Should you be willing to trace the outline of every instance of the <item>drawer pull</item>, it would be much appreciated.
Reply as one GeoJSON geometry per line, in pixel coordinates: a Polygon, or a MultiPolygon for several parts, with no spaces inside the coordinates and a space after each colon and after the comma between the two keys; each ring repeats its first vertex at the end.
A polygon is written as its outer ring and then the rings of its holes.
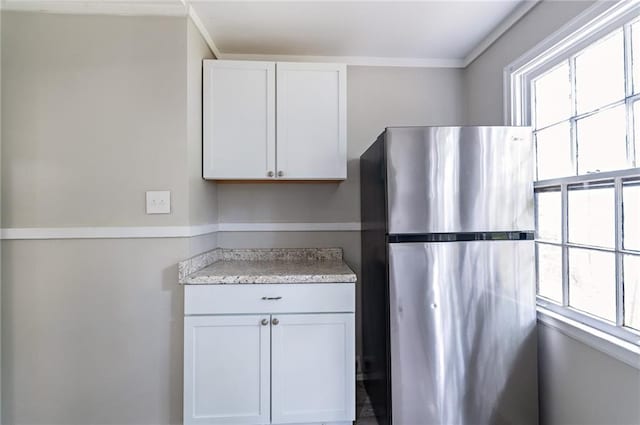
{"type": "Polygon", "coordinates": [[[262,296],[262,300],[279,300],[283,298],[281,296],[273,297],[265,297],[267,296],[263,297],[262,296]]]}

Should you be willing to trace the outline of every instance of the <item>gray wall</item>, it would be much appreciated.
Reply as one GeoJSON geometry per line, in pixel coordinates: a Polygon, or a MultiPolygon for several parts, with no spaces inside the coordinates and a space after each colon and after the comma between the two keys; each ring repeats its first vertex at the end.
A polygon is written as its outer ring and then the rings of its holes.
{"type": "Polygon", "coordinates": [[[148,424],[181,424],[182,408],[182,290],[176,283],[176,263],[186,256],[187,239],[105,239],[87,240],[3,241],[3,319],[2,323],[3,355],[3,424],[148,424]]]}
{"type": "Polygon", "coordinates": [[[539,388],[541,424],[612,425],[635,425],[640,423],[640,370],[632,367],[563,334],[554,328],[541,324],[538,328],[539,342],[539,370],[540,384],[539,388]]]}
{"type": "MultiPolygon", "coordinates": [[[[2,69],[2,134],[2,170],[3,227],[128,226],[182,226],[217,223],[215,184],[199,178],[201,115],[201,59],[212,54],[186,17],[123,17],[3,12],[1,25],[2,69]],[[166,189],[172,192],[172,215],[145,215],[144,191],[166,189]]],[[[218,246],[215,233],[192,238],[2,241],[2,424],[178,424],[182,417],[182,288],[177,285],[177,261],[218,246]]]]}
{"type": "Polygon", "coordinates": [[[125,18],[110,16],[81,16],[4,12],[2,18],[3,157],[2,170],[3,227],[125,226],[142,225],[179,225],[188,223],[187,181],[183,177],[187,173],[186,126],[186,20],[174,18],[125,18]],[[166,189],[172,192],[172,215],[145,215],[144,191],[166,189]]]}
{"type": "MultiPolygon", "coordinates": [[[[540,323],[539,332],[540,391],[541,424],[549,425],[562,424],[640,424],[640,372],[619,361],[540,323]]],[[[590,6],[592,2],[579,1],[565,2],[543,2],[535,7],[469,66],[465,69],[464,78],[468,122],[472,124],[503,125],[503,68],[590,6]]]]}
{"type": "Polygon", "coordinates": [[[506,66],[547,37],[594,3],[590,1],[544,1],[532,9],[515,25],[504,34],[488,49],[465,69],[464,82],[467,110],[466,110],[468,125],[504,125],[503,112],[503,71],[506,66]]]}

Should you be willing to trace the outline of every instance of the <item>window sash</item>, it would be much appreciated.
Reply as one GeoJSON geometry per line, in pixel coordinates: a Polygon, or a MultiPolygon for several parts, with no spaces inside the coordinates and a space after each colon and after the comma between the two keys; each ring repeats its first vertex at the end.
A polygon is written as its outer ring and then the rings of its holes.
{"type": "Polygon", "coordinates": [[[535,47],[512,63],[505,67],[504,72],[505,99],[504,106],[504,115],[505,123],[512,125],[528,125],[532,124],[530,105],[530,98],[531,94],[529,88],[532,80],[547,72],[569,58],[575,55],[590,45],[623,26],[629,27],[638,21],[638,16],[640,12],[640,2],[619,2],[613,5],[606,2],[598,2],[584,13],[585,17],[577,16],[575,24],[565,27],[535,47]],[[599,15],[597,19],[593,19],[594,15],[599,15]]]}
{"type": "MultiPolygon", "coordinates": [[[[562,302],[558,303],[543,296],[537,294],[538,304],[543,307],[608,333],[629,342],[640,345],[640,331],[624,326],[623,255],[640,256],[640,251],[624,249],[623,244],[623,183],[640,180],[640,168],[568,177],[535,182],[534,189],[536,193],[553,190],[559,190],[561,195],[561,240],[557,242],[537,239],[536,244],[556,246],[562,248],[562,302]],[[615,276],[616,320],[613,324],[606,320],[577,309],[569,305],[570,286],[569,271],[569,248],[579,248],[615,254],[615,276]],[[568,227],[568,195],[570,187],[585,184],[594,186],[607,185],[613,185],[614,190],[615,244],[614,248],[587,245],[569,242],[568,227]]],[[[539,282],[539,262],[536,258],[536,282],[539,282]]],[[[590,190],[587,186],[584,190],[590,190]]]]}
{"type": "MultiPolygon", "coordinates": [[[[570,126],[572,165],[575,175],[579,175],[579,142],[577,134],[578,121],[612,109],[622,105],[625,105],[626,127],[626,161],[629,168],[640,166],[640,159],[636,158],[635,145],[633,105],[636,101],[640,101],[640,93],[633,95],[633,84],[632,77],[633,73],[631,35],[631,25],[638,21],[633,21],[622,25],[623,32],[624,72],[625,97],[592,110],[581,113],[577,113],[576,80],[576,57],[584,50],[601,39],[620,29],[614,28],[601,34],[599,38],[590,38],[588,43],[569,55],[565,56],[562,60],[551,62],[539,67],[537,71],[529,74],[527,78],[527,89],[524,98],[528,99],[527,112],[527,123],[534,123],[533,112],[535,108],[534,82],[556,68],[564,62],[569,61],[571,95],[571,116],[550,124],[533,128],[534,141],[538,133],[558,124],[568,121],[570,126]]],[[[536,158],[536,170],[538,169],[537,156],[536,158]]]]}

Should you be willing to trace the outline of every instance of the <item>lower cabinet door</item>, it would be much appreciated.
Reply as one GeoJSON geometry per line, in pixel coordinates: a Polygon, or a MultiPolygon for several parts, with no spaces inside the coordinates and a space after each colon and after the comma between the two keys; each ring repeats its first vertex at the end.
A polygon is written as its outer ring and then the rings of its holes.
{"type": "Polygon", "coordinates": [[[184,325],[184,424],[268,424],[270,420],[270,336],[269,315],[244,315],[240,316],[186,316],[184,325]]]}
{"type": "Polygon", "coordinates": [[[354,314],[322,314],[272,315],[272,424],[351,421],[355,419],[355,344],[354,314]]]}

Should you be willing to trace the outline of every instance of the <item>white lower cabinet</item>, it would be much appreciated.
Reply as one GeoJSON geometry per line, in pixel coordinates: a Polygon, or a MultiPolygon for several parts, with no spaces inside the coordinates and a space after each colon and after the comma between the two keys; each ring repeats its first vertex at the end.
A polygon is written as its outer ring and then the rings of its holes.
{"type": "Polygon", "coordinates": [[[350,424],[355,418],[355,326],[354,322],[355,294],[353,284],[322,284],[332,296],[340,294],[333,305],[350,305],[349,311],[319,313],[307,310],[315,303],[302,304],[299,312],[292,312],[293,286],[300,286],[300,298],[312,295],[317,299],[320,283],[312,288],[307,285],[287,285],[284,297],[265,297],[275,285],[255,285],[247,292],[246,288],[232,289],[233,294],[223,285],[185,287],[184,356],[184,424],[350,424]],[[227,296],[231,304],[238,303],[238,297],[245,297],[249,306],[253,297],[264,302],[263,313],[247,314],[246,310],[241,314],[216,314],[227,296]],[[204,315],[202,301],[210,298],[219,301],[204,315]],[[288,313],[278,313],[278,306],[288,313]]]}
{"type": "Polygon", "coordinates": [[[184,422],[194,424],[270,424],[270,339],[269,316],[247,315],[229,316],[199,316],[185,317],[184,342],[184,422]]]}
{"type": "Polygon", "coordinates": [[[355,355],[354,314],[339,314],[277,315],[278,324],[272,327],[272,390],[271,394],[272,410],[272,422],[279,424],[323,422],[334,422],[348,420],[354,418],[355,370],[355,355]]]}

